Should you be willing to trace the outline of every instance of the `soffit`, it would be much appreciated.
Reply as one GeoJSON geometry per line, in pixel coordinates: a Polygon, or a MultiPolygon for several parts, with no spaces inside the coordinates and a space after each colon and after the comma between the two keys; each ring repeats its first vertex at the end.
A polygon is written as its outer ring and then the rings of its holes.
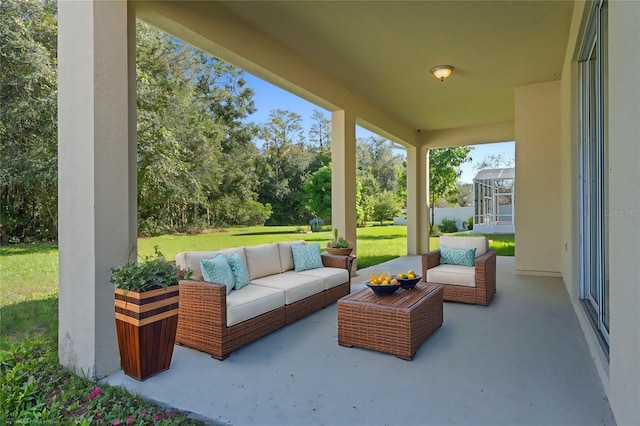
{"type": "Polygon", "coordinates": [[[512,121],[514,117],[514,87],[560,79],[573,7],[573,1],[303,1],[230,1],[221,3],[237,15],[342,81],[386,112],[417,129],[433,130],[512,121]],[[435,79],[428,71],[441,63],[455,66],[454,74],[444,82],[435,79]]]}

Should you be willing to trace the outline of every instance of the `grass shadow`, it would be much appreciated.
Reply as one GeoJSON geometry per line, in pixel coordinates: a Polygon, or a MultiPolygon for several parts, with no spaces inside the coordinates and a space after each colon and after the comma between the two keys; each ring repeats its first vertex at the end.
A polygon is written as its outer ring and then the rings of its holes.
{"type": "Polygon", "coordinates": [[[3,338],[3,347],[5,339],[11,342],[15,342],[24,341],[27,336],[34,335],[44,336],[46,338],[57,339],[58,325],[58,294],[39,299],[29,300],[13,304],[0,307],[0,334],[3,338]]]}
{"type": "Polygon", "coordinates": [[[305,235],[292,230],[279,230],[277,231],[273,230],[275,231],[254,232],[250,232],[238,233],[233,236],[253,236],[274,235],[283,235],[287,234],[296,235],[305,235]]]}
{"type": "Polygon", "coordinates": [[[358,270],[377,265],[384,262],[400,257],[395,255],[374,255],[372,256],[368,256],[358,257],[357,262],[357,268],[358,270]]]}
{"type": "Polygon", "coordinates": [[[370,240],[375,241],[380,240],[405,239],[406,239],[406,235],[400,234],[386,234],[384,235],[368,235],[358,236],[358,240],[370,240]]]}
{"type": "Polygon", "coordinates": [[[35,243],[31,244],[23,244],[11,245],[0,247],[0,256],[28,255],[29,254],[42,254],[47,253],[58,250],[58,247],[56,243],[35,243]]]}

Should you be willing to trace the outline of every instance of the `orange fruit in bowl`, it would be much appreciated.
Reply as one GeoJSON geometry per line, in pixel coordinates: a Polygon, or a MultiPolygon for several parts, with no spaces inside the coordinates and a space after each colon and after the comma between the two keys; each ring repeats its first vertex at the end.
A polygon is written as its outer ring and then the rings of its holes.
{"type": "Polygon", "coordinates": [[[395,279],[393,279],[389,282],[393,285],[397,285],[399,283],[397,279],[393,278],[395,279]]]}

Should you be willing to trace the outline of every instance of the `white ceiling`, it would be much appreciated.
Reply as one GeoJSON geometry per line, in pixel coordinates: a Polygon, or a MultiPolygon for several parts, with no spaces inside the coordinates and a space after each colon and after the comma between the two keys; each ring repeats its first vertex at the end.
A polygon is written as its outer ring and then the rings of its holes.
{"type": "Polygon", "coordinates": [[[344,82],[393,116],[416,129],[432,130],[511,121],[514,116],[514,87],[560,79],[573,7],[573,1],[228,1],[222,3],[234,13],[344,82]],[[441,83],[429,73],[430,68],[446,63],[455,67],[452,77],[441,83]]]}

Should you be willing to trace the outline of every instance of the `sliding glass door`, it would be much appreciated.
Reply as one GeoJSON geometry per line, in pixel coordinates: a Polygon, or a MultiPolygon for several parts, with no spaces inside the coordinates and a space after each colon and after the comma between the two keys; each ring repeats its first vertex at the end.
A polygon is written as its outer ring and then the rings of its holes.
{"type": "Polygon", "coordinates": [[[607,210],[608,200],[607,175],[606,98],[606,37],[607,7],[606,0],[594,3],[579,60],[580,84],[580,127],[581,133],[579,153],[580,205],[580,278],[581,297],[594,326],[598,331],[604,343],[608,346],[609,336],[609,325],[608,292],[609,287],[608,270],[608,219],[611,213],[607,210]]]}

